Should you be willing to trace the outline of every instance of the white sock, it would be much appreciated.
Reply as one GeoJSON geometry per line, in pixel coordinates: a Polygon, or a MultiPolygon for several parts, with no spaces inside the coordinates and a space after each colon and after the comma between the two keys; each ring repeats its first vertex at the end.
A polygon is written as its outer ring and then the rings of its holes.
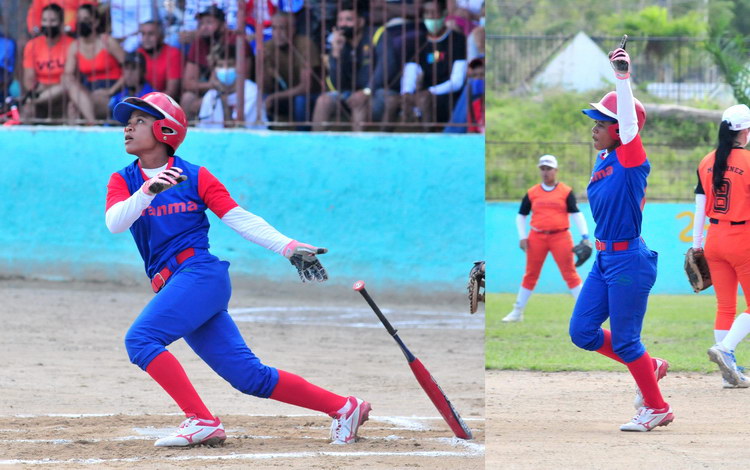
{"type": "Polygon", "coordinates": [[[514,309],[521,311],[523,311],[533,291],[525,288],[521,286],[518,293],[516,302],[514,305],[514,309]]]}
{"type": "Polygon", "coordinates": [[[750,313],[742,312],[734,321],[731,328],[724,339],[722,340],[721,345],[732,352],[736,347],[750,332],[750,313]]]}
{"type": "Polygon", "coordinates": [[[715,343],[719,343],[723,341],[723,340],[727,335],[729,331],[730,330],[717,330],[715,329],[714,331],[715,343]]]}
{"type": "Polygon", "coordinates": [[[582,288],[582,283],[577,286],[570,289],[570,293],[575,298],[573,299],[577,301],[579,295],[582,288]]]}

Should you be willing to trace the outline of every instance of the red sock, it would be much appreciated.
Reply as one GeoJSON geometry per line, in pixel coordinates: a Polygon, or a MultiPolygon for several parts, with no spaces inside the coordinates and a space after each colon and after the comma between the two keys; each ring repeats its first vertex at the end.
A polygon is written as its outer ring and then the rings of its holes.
{"type": "Polygon", "coordinates": [[[623,360],[613,351],[611,336],[611,331],[604,329],[602,329],[604,336],[604,341],[602,345],[596,352],[597,352],[610,358],[621,363],[625,364],[623,360]]]}
{"type": "Polygon", "coordinates": [[[660,409],[666,406],[657,383],[656,377],[654,373],[654,362],[646,351],[639,359],[626,364],[637,385],[640,389],[647,407],[660,409]]]}
{"type": "Polygon", "coordinates": [[[278,370],[279,376],[279,380],[270,398],[275,400],[313,410],[319,411],[330,415],[341,409],[347,402],[347,398],[340,396],[310,383],[303,378],[294,374],[282,370],[278,370]]]}
{"type": "MultiPolygon", "coordinates": [[[[602,346],[596,352],[606,356],[619,362],[625,365],[625,363],[613,350],[611,338],[611,331],[602,328],[604,335],[604,341],[602,346]]],[[[652,367],[655,371],[657,366],[655,359],[652,359],[652,367]]]]}
{"type": "Polygon", "coordinates": [[[184,412],[186,416],[195,416],[201,419],[212,420],[215,418],[206,407],[197,393],[178,360],[167,350],[160,354],[147,366],[146,371],[172,398],[184,412]]]}

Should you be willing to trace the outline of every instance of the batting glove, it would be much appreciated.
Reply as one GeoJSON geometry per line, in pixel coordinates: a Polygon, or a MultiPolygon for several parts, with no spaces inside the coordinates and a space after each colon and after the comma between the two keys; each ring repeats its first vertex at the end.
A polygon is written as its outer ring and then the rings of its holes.
{"type": "Polygon", "coordinates": [[[300,278],[302,282],[311,281],[323,282],[327,280],[328,276],[325,269],[315,255],[327,253],[327,249],[316,247],[293,240],[285,246],[282,252],[283,254],[297,270],[300,278]]]}
{"type": "Polygon", "coordinates": [[[616,78],[623,80],[630,77],[630,58],[627,52],[623,48],[619,48],[609,53],[610,63],[614,70],[616,78]]]}
{"type": "Polygon", "coordinates": [[[141,188],[144,193],[150,196],[154,196],[186,180],[188,176],[180,174],[184,171],[176,166],[159,173],[154,177],[146,181],[141,188]]]}

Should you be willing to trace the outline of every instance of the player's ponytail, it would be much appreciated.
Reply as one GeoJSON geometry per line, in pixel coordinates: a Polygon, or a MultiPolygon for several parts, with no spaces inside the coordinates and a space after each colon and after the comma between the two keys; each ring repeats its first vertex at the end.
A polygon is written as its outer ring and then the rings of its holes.
{"type": "Polygon", "coordinates": [[[739,131],[732,131],[729,127],[730,125],[728,121],[722,121],[719,129],[718,142],[715,154],[715,159],[712,171],[712,177],[713,187],[715,190],[720,188],[727,166],[728,157],[734,147],[735,141],[739,131]]]}

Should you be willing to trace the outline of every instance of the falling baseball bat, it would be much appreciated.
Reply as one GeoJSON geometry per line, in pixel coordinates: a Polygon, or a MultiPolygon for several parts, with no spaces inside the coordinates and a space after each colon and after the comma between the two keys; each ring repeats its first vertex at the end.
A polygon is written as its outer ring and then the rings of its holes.
{"type": "Polygon", "coordinates": [[[472,439],[472,432],[464,422],[436,381],[418,358],[413,355],[400,338],[390,323],[375,303],[366,290],[364,281],[359,280],[354,284],[353,289],[359,292],[364,298],[378,317],[388,332],[398,344],[406,358],[415,377],[443,418],[457,437],[463,439],[472,439]]]}

